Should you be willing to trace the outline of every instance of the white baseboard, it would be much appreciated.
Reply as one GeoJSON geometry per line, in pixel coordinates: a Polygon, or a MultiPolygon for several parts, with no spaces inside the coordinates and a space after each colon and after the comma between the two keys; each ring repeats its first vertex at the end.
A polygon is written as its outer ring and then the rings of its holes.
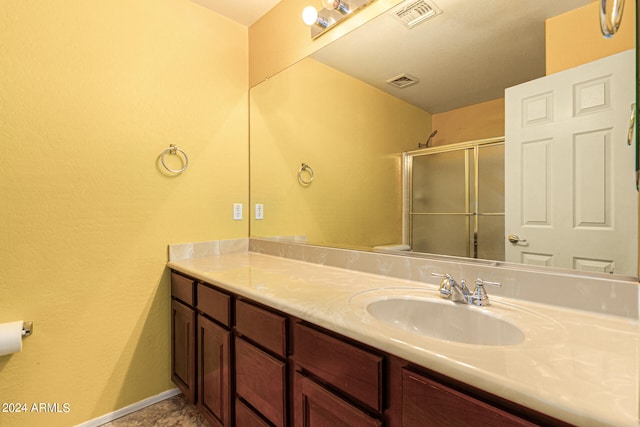
{"type": "Polygon", "coordinates": [[[151,405],[174,396],[180,394],[180,389],[174,388],[130,405],[110,413],[75,426],[76,427],[97,427],[101,425],[137,411],[151,405]]]}

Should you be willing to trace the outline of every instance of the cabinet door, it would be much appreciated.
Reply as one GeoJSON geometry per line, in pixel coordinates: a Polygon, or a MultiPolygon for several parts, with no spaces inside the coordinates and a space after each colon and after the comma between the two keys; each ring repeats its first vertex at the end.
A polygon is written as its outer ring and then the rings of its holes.
{"type": "Polygon", "coordinates": [[[188,401],[194,402],[196,397],[195,388],[195,316],[194,310],[174,299],[172,301],[172,380],[183,393],[188,401]]]}
{"type": "Polygon", "coordinates": [[[294,400],[294,427],[380,427],[382,422],[351,405],[301,374],[295,373],[294,400]]]}
{"type": "Polygon", "coordinates": [[[402,370],[402,427],[448,426],[457,427],[473,426],[478,427],[495,427],[532,426],[536,425],[507,412],[471,397],[432,380],[407,370],[402,370]]]}
{"type": "Polygon", "coordinates": [[[269,424],[257,415],[240,400],[236,400],[235,405],[235,416],[236,426],[241,427],[271,427],[269,424]]]}
{"type": "Polygon", "coordinates": [[[247,402],[267,419],[277,427],[285,427],[287,423],[287,392],[286,384],[287,380],[286,371],[287,367],[285,363],[269,355],[256,347],[241,339],[235,338],[235,359],[236,389],[237,395],[247,402]]]}
{"type": "Polygon", "coordinates": [[[213,426],[231,426],[231,396],[230,359],[231,355],[230,348],[231,333],[200,314],[198,320],[198,361],[199,383],[199,394],[198,405],[201,411],[213,426]]]}

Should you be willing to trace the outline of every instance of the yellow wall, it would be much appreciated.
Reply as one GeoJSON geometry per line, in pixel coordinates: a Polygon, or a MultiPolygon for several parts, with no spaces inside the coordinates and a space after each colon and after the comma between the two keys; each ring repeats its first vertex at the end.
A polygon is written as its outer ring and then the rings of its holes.
{"type": "Polygon", "coordinates": [[[496,137],[504,136],[504,98],[500,98],[495,100],[485,102],[433,115],[432,120],[432,125],[433,129],[438,131],[431,144],[435,146],[463,142],[496,137]]]}
{"type": "Polygon", "coordinates": [[[34,321],[35,333],[24,340],[23,352],[0,357],[0,402],[46,403],[69,404],[70,413],[0,413],[1,426],[68,426],[81,423],[174,387],[170,380],[170,289],[166,268],[168,243],[248,236],[248,221],[232,221],[232,203],[248,201],[248,83],[248,29],[185,0],[94,0],[37,1],[5,0],[0,3],[0,191],[3,206],[0,210],[0,322],[22,319],[34,321]],[[167,177],[158,170],[157,158],[170,143],[176,143],[190,155],[190,167],[182,176],[167,177]]]}
{"type": "Polygon", "coordinates": [[[431,131],[430,114],[310,58],[298,63],[265,82],[251,89],[251,203],[264,203],[265,220],[252,220],[251,234],[257,236],[306,235],[310,242],[352,246],[369,246],[401,242],[401,152],[417,148],[431,131]],[[311,185],[304,187],[297,182],[297,173],[303,161],[313,167],[315,178],[311,185]]]}
{"type": "Polygon", "coordinates": [[[249,41],[251,48],[249,54],[249,82],[251,87],[276,74],[280,71],[300,60],[333,41],[402,2],[404,0],[376,0],[338,25],[314,40],[310,36],[310,28],[303,23],[301,18],[302,10],[310,4],[318,10],[322,9],[321,0],[281,0],[273,9],[250,27],[249,32],[249,41]]]}
{"type": "Polygon", "coordinates": [[[546,75],[564,70],[626,50],[635,48],[635,26],[636,6],[634,1],[626,1],[620,30],[613,38],[605,39],[602,35],[599,28],[599,1],[594,1],[593,3],[547,20],[545,26],[546,48],[546,75]]]}

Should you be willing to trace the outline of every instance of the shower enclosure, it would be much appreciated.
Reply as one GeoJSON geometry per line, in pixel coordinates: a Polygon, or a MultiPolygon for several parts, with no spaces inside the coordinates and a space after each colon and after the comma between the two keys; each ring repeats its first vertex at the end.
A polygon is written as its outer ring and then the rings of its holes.
{"type": "Polygon", "coordinates": [[[403,196],[404,206],[403,225],[404,241],[410,245],[411,251],[494,260],[505,260],[504,233],[504,137],[421,149],[403,153],[403,196]]]}

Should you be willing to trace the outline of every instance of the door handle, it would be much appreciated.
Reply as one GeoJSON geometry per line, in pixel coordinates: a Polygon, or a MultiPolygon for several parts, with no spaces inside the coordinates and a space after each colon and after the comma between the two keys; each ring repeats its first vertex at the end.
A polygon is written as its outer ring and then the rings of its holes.
{"type": "Polygon", "coordinates": [[[512,233],[507,236],[507,238],[510,243],[516,244],[517,243],[524,243],[528,241],[526,239],[522,239],[518,234],[512,233]]]}
{"type": "Polygon", "coordinates": [[[629,127],[627,137],[627,143],[630,147],[631,146],[633,142],[633,137],[635,128],[636,110],[636,105],[634,102],[631,106],[631,116],[629,122],[629,127]]]}

